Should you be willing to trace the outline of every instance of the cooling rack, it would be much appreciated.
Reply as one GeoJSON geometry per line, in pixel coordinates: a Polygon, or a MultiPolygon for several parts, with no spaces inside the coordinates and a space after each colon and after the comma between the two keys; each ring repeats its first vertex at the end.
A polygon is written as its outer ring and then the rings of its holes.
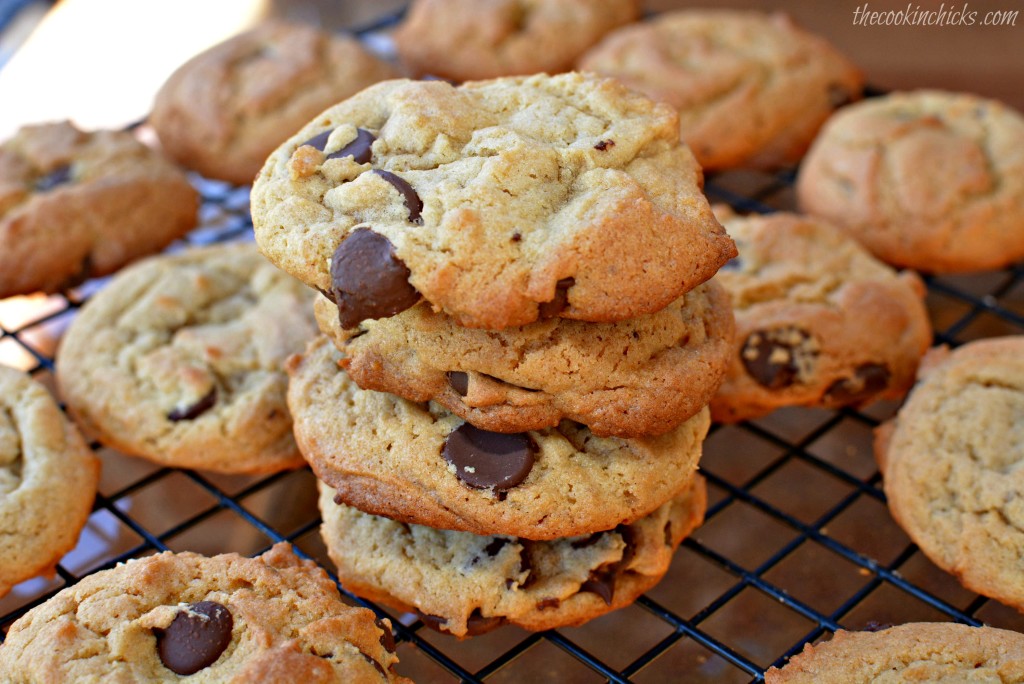
{"type": "MultiPolygon", "coordinates": [[[[757,421],[711,428],[700,467],[710,486],[706,523],[682,544],[665,579],[631,606],[578,627],[531,634],[510,626],[463,642],[431,630],[413,616],[390,612],[345,593],[348,600],[392,617],[398,642],[399,672],[417,682],[759,682],[765,670],[838,629],[862,629],[919,620],[986,624],[1024,631],[1024,618],[1013,610],[964,589],[926,559],[889,517],[871,447],[872,429],[896,410],[895,403],[880,403],[863,410],[784,409],[757,421]]],[[[281,540],[333,571],[320,539],[314,476],[306,469],[263,477],[229,476],[159,467],[93,444],[104,466],[100,491],[78,547],[63,559],[54,578],[26,581],[0,602],[0,626],[5,631],[22,614],[86,575],[125,560],[165,550],[256,555],[281,540]]],[[[955,346],[976,338],[1024,333],[1024,264],[1001,270],[961,276],[926,277],[928,306],[937,342],[955,346]]],[[[57,341],[79,307],[106,282],[98,279],[61,295],[10,300],[0,303],[0,356],[51,386],[57,341]]],[[[193,176],[203,198],[200,227],[169,250],[224,241],[252,239],[247,190],[193,176]]],[[[793,169],[777,173],[731,172],[708,177],[705,190],[712,201],[728,203],[742,213],[793,209],[793,169]]],[[[394,15],[356,32],[370,43],[399,18],[394,15]]]]}

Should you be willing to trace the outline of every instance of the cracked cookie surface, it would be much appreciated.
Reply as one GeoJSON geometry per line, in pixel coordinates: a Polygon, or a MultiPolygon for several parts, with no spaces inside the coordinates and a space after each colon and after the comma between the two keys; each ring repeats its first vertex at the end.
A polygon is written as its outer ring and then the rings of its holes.
{"type": "Polygon", "coordinates": [[[255,559],[229,553],[208,558],[194,553],[163,553],[127,562],[84,578],[22,616],[12,627],[0,651],[0,669],[11,682],[70,681],[178,682],[186,675],[191,682],[267,683],[289,681],[360,684],[410,681],[392,672],[397,659],[389,621],[377,621],[371,610],[347,606],[325,571],[311,561],[300,559],[282,542],[255,559]]]}
{"type": "Polygon", "coordinates": [[[269,21],[204,51],[177,69],[157,92],[149,120],[168,155],[205,176],[243,185],[251,184],[270,152],[320,112],[370,85],[398,75],[395,68],[371,54],[353,37],[331,34],[306,25],[277,21],[269,21]]]}
{"type": "Polygon", "coordinates": [[[40,291],[52,293],[75,285],[88,278],[108,275],[135,258],[158,251],[196,226],[199,197],[182,170],[126,131],[80,131],[67,121],[22,127],[15,136],[0,145],[0,298],[40,291]]]}
{"type": "Polygon", "coordinates": [[[996,268],[1024,259],[1024,116],[999,102],[966,94],[923,90],[870,99],[842,111],[827,123],[801,166],[796,188],[799,203],[803,211],[831,220],[888,263],[929,272],[962,272],[996,268]]]}
{"type": "Polygon", "coordinates": [[[445,315],[433,313],[423,302],[395,316],[362,323],[359,328],[344,330],[340,326],[337,306],[324,297],[318,297],[315,308],[318,323],[343,354],[346,372],[361,388],[396,394],[412,401],[434,401],[478,427],[501,432],[518,432],[556,426],[563,418],[587,425],[596,436],[636,437],[667,432],[706,407],[719,384],[731,357],[733,320],[726,292],[712,281],[699,286],[656,313],[616,323],[602,324],[553,319],[499,331],[462,328],[445,315]]]}
{"type": "Polygon", "coordinates": [[[677,115],[668,105],[658,105],[610,80],[577,74],[477,81],[458,87],[439,81],[389,81],[370,88],[320,115],[271,155],[253,187],[252,207],[257,243],[275,264],[344,305],[353,321],[382,317],[411,306],[419,295],[464,326],[499,329],[553,316],[607,323],[656,311],[707,279],[735,252],[701,192],[702,174],[688,149],[678,141],[677,115]],[[367,293],[382,305],[379,309],[354,301],[367,293]],[[369,260],[379,267],[358,269],[369,260]]]}
{"type": "Polygon", "coordinates": [[[323,335],[311,343],[304,355],[290,359],[289,406],[295,419],[295,439],[319,479],[336,489],[342,501],[363,511],[421,525],[484,534],[506,534],[532,539],[551,539],[606,530],[648,514],[685,489],[697,465],[709,421],[706,409],[665,435],[633,439],[599,438],[582,426],[565,420],[554,428],[511,435],[483,432],[433,403],[417,404],[386,393],[359,389],[338,365],[341,355],[323,335]],[[482,451],[483,461],[472,459],[482,451]],[[497,463],[486,460],[493,453],[497,463]]]}
{"type": "Polygon", "coordinates": [[[47,390],[28,376],[9,367],[0,366],[0,598],[19,582],[41,574],[52,574],[54,567],[63,555],[74,548],[91,511],[99,477],[99,463],[75,427],[62,413],[47,390]]]}
{"type": "Polygon", "coordinates": [[[473,0],[417,0],[410,7],[404,20],[394,34],[395,46],[402,61],[418,75],[427,74],[463,81],[543,72],[554,73],[568,70],[578,56],[610,30],[637,19],[640,14],[640,2],[635,0],[499,0],[488,2],[473,0]]]}
{"type": "Polygon", "coordinates": [[[577,62],[580,69],[611,76],[657,100],[667,102],[679,110],[681,133],[705,171],[742,166],[764,168],[796,163],[811,142],[820,126],[835,108],[860,97],[864,79],[855,66],[822,39],[801,29],[787,15],[752,12],[687,10],[663,13],[651,20],[616,29],[577,62]]]}
{"type": "Polygon", "coordinates": [[[239,473],[264,473],[303,465],[291,434],[291,421],[285,399],[287,376],[282,365],[288,356],[299,351],[316,332],[311,291],[267,262],[251,243],[233,243],[150,258],[121,273],[83,307],[62,340],[57,360],[57,380],[68,410],[85,431],[109,446],[165,465],[239,473]]]}
{"type": "Polygon", "coordinates": [[[936,565],[957,577],[964,587],[1024,610],[1024,584],[1020,571],[1020,560],[1024,552],[1024,508],[1020,495],[1024,482],[1024,336],[1010,336],[970,342],[951,352],[942,347],[930,351],[922,363],[919,381],[895,418],[878,429],[874,448],[883,474],[885,490],[893,517],[936,565]]]}
{"type": "Polygon", "coordinates": [[[871,682],[881,684],[904,682],[974,682],[1009,683],[1024,681],[1024,635],[1008,630],[951,623],[909,623],[874,632],[836,632],[832,639],[814,645],[808,644],[781,669],[771,668],[765,675],[766,684],[846,684],[852,682],[871,682]]]}
{"type": "Polygon", "coordinates": [[[736,321],[735,343],[725,378],[710,407],[715,421],[730,422],[756,417],[784,406],[859,406],[881,398],[900,398],[913,383],[918,363],[931,341],[931,327],[923,299],[924,285],[912,271],[898,272],[871,256],[861,245],[823,220],[786,213],[739,217],[726,208],[715,207],[720,219],[736,242],[740,254],[714,277],[730,294],[736,321]]]}
{"type": "Polygon", "coordinates": [[[704,479],[696,475],[683,492],[647,516],[628,525],[587,536],[534,542],[513,537],[484,536],[400,523],[333,502],[334,491],[321,482],[319,504],[324,522],[320,531],[338,571],[339,582],[349,591],[404,611],[418,612],[429,626],[460,637],[478,635],[507,623],[536,631],[582,623],[607,612],[624,607],[657,583],[668,569],[675,548],[702,522],[706,504],[704,479]]]}

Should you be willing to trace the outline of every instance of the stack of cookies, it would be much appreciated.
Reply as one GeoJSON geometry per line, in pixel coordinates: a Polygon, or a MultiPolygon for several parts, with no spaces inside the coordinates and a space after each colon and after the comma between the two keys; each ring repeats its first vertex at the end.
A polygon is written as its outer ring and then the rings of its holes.
{"type": "Polygon", "coordinates": [[[297,442],[322,484],[323,534],[343,585],[357,594],[421,615],[426,624],[461,637],[510,623],[534,630],[578,623],[629,603],[664,575],[675,547],[703,518],[705,494],[696,468],[710,420],[707,407],[728,365],[734,324],[726,293],[709,279],[737,252],[701,192],[702,172],[679,135],[677,113],[610,80],[578,74],[505,78],[456,86],[440,81],[387,80],[323,112],[270,156],[253,187],[252,209],[258,245],[272,262],[322,293],[315,310],[323,335],[290,361],[288,400],[297,442]]]}

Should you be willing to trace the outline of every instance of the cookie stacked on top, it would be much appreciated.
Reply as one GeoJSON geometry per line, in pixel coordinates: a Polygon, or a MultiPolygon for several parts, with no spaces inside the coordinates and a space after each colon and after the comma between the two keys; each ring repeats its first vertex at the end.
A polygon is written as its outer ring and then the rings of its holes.
{"type": "Polygon", "coordinates": [[[322,293],[315,309],[323,335],[289,363],[289,403],[299,447],[322,483],[323,533],[343,585],[359,594],[421,615],[427,624],[460,637],[508,623],[535,630],[578,623],[631,602],[665,573],[674,548],[703,519],[704,489],[696,468],[709,422],[707,407],[727,366],[734,326],[727,296],[709,278],[737,252],[701,193],[702,171],[679,136],[676,111],[599,77],[567,74],[508,78],[454,86],[442,81],[387,81],[323,112],[269,157],[253,188],[252,209],[258,244],[268,259],[322,293]]]}

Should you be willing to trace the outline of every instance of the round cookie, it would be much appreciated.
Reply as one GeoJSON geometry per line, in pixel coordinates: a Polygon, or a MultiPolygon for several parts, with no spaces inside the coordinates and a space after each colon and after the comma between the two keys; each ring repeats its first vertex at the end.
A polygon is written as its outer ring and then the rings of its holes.
{"type": "Polygon", "coordinates": [[[826,41],[799,28],[787,15],[723,10],[686,10],[659,14],[655,19],[617,29],[581,57],[577,67],[616,78],[630,87],[678,108],[682,136],[706,171],[738,167],[770,168],[797,162],[833,109],[861,96],[864,80],[859,70],[826,41]]]}
{"type": "Polygon", "coordinates": [[[295,556],[288,544],[282,542],[255,559],[229,553],[208,558],[194,553],[163,553],[139,559],[90,575],[28,612],[12,626],[0,650],[0,670],[14,681],[178,682],[186,675],[189,682],[294,682],[352,683],[409,682],[391,671],[397,660],[389,621],[376,619],[369,609],[347,606],[324,570],[295,556]]]}
{"type": "Polygon", "coordinates": [[[55,566],[62,556],[73,549],[92,509],[99,477],[99,463],[74,426],[66,419],[47,390],[28,376],[9,367],[0,366],[0,598],[19,582],[41,574],[52,575],[55,566]]]}
{"type": "Polygon", "coordinates": [[[77,284],[87,278],[110,274],[131,260],[159,250],[196,226],[199,196],[182,171],[126,131],[82,132],[67,122],[22,127],[14,137],[0,144],[0,298],[40,291],[51,293],[77,284]]]}
{"type": "Polygon", "coordinates": [[[267,21],[193,57],[175,71],[157,93],[149,119],[168,155],[187,167],[207,176],[241,185],[251,183],[269,154],[279,145],[321,111],[372,84],[398,75],[394,68],[366,51],[356,38],[334,35],[310,26],[280,21],[267,21]]]}
{"type": "Polygon", "coordinates": [[[1019,494],[1024,484],[1024,419],[1024,335],[973,341],[949,353],[944,347],[929,352],[922,364],[921,378],[896,417],[877,430],[875,450],[882,471],[889,508],[895,520],[936,565],[950,573],[969,589],[1024,611],[1024,578],[1019,570],[1024,547],[1024,511],[1019,494]]]}
{"type": "Polygon", "coordinates": [[[816,645],[807,644],[802,653],[791,658],[788,664],[781,669],[771,668],[765,674],[766,684],[846,684],[856,682],[1024,682],[1024,635],[1008,630],[951,623],[909,623],[874,632],[836,632],[832,639],[816,645]]]}
{"type": "Polygon", "coordinates": [[[376,85],[324,112],[271,155],[253,187],[252,212],[260,250],[281,268],[336,299],[348,327],[407,309],[422,297],[463,326],[500,329],[554,316],[607,323],[657,311],[708,278],[734,254],[734,245],[714,218],[701,189],[702,173],[687,148],[678,142],[677,115],[668,105],[658,105],[610,80],[575,73],[469,83],[457,88],[443,81],[391,81],[376,85]]]}
{"type": "Polygon", "coordinates": [[[449,317],[433,312],[424,301],[393,317],[365,322],[358,328],[341,330],[337,307],[323,296],[314,305],[318,323],[343,354],[346,372],[361,388],[396,394],[412,401],[434,401],[479,428],[500,432],[519,432],[556,426],[563,418],[587,425],[596,436],[636,437],[668,432],[704,408],[716,391],[731,357],[734,323],[726,292],[712,281],[698,286],[659,312],[617,323],[602,324],[552,319],[497,332],[459,327],[449,317]]]}
{"type": "Polygon", "coordinates": [[[736,321],[735,346],[725,378],[711,405],[712,419],[725,423],[761,416],[783,406],[859,406],[880,398],[900,398],[913,383],[918,362],[931,343],[931,326],[923,300],[925,288],[914,272],[897,272],[877,260],[852,239],[824,221],[787,213],[728,217],[724,210],[719,216],[739,246],[739,257],[723,268],[715,278],[731,295],[736,321]]]}
{"type": "Polygon", "coordinates": [[[659,581],[668,568],[675,548],[702,522],[706,504],[704,479],[696,475],[685,491],[647,516],[628,525],[582,537],[541,541],[447,531],[397,522],[333,502],[334,491],[320,482],[321,535],[338,570],[339,581],[349,591],[406,612],[417,612],[428,626],[461,637],[478,635],[507,623],[537,631],[579,624],[629,604],[659,581]]]}
{"type": "Polygon", "coordinates": [[[311,307],[313,292],[268,263],[251,243],[232,243],[151,258],[124,271],[87,302],[62,339],[57,359],[57,381],[70,413],[86,431],[110,447],[166,465],[234,473],[270,472],[304,465],[291,434],[291,421],[285,399],[287,377],[282,364],[289,355],[299,351],[317,333],[311,307]]]}
{"type": "Polygon", "coordinates": [[[887,263],[929,272],[960,272],[998,268],[1024,258],[1024,116],[999,102],[970,95],[926,90],[876,97],[843,110],[826,124],[801,166],[796,187],[800,209],[833,221],[887,263]]]}
{"type": "Polygon", "coordinates": [[[485,535],[502,534],[538,540],[581,535],[611,529],[649,514],[685,489],[697,464],[710,420],[705,410],[665,435],[630,440],[598,437],[582,426],[565,420],[554,428],[508,435],[480,430],[434,404],[417,404],[389,394],[359,389],[338,366],[341,355],[325,336],[312,342],[304,355],[290,359],[289,406],[295,419],[295,438],[318,478],[338,491],[339,500],[366,512],[406,522],[485,535]]]}
{"type": "Polygon", "coordinates": [[[429,74],[460,81],[539,73],[555,73],[570,70],[576,58],[612,29],[636,20],[640,15],[640,0],[500,0],[485,2],[477,0],[416,0],[408,10],[405,18],[393,35],[395,46],[402,61],[417,75],[429,74]]]}

